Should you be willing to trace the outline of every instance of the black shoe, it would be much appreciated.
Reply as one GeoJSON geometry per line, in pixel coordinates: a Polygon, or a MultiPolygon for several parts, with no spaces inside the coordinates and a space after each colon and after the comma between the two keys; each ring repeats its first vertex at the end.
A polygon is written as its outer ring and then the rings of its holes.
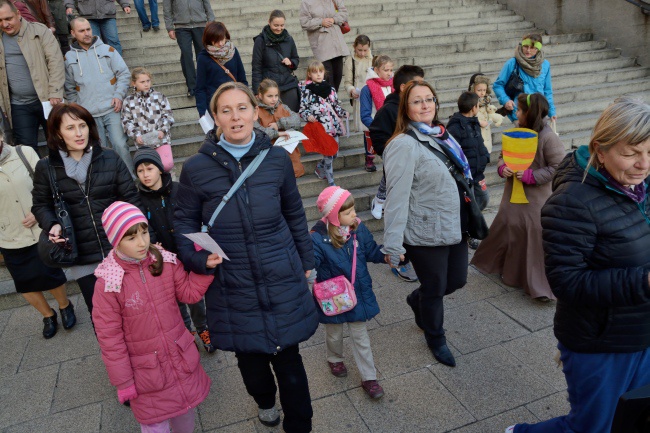
{"type": "Polygon", "coordinates": [[[187,97],[194,97],[195,95],[195,91],[193,90],[188,90],[187,95],[187,97]]]}
{"type": "Polygon", "coordinates": [[[61,316],[61,320],[63,328],[67,330],[72,328],[76,323],[76,317],[73,304],[69,300],[69,305],[63,309],[59,309],[61,316]]]}
{"type": "Polygon", "coordinates": [[[419,308],[419,306],[415,304],[416,303],[412,301],[412,293],[407,296],[406,301],[409,306],[412,310],[414,314],[415,318],[415,322],[418,327],[423,330],[424,330],[423,326],[422,325],[420,313],[419,308]]]}
{"type": "Polygon", "coordinates": [[[43,336],[45,339],[49,339],[53,337],[57,331],[57,316],[56,312],[52,309],[53,316],[43,318],[43,324],[44,322],[43,331],[43,336]]]}
{"type": "Polygon", "coordinates": [[[454,357],[447,345],[443,344],[442,346],[436,348],[430,347],[435,359],[441,363],[448,366],[452,367],[456,367],[456,362],[454,357]]]}
{"type": "Polygon", "coordinates": [[[481,242],[477,239],[473,238],[468,238],[468,245],[470,249],[476,250],[478,247],[480,243],[481,242]]]}
{"type": "Polygon", "coordinates": [[[151,28],[152,27],[143,27],[143,32],[149,32],[151,28]]]}
{"type": "Polygon", "coordinates": [[[158,32],[160,29],[160,27],[158,26],[153,26],[153,28],[154,32],[158,32]]]}

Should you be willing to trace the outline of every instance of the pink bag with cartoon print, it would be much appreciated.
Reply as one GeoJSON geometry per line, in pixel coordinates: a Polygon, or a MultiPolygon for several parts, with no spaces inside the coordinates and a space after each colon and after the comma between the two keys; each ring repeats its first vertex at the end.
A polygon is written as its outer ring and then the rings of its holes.
{"type": "Polygon", "coordinates": [[[356,273],[356,256],[357,244],[356,235],[353,236],[353,244],[352,279],[351,283],[346,277],[342,275],[314,284],[313,293],[321,309],[326,316],[332,316],[344,313],[353,309],[357,304],[357,299],[354,284],[356,273]]]}

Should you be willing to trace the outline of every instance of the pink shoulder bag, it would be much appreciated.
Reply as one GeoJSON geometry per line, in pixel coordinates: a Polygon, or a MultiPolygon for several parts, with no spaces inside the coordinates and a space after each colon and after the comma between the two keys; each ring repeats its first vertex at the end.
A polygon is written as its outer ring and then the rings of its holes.
{"type": "Polygon", "coordinates": [[[351,274],[352,278],[351,282],[343,275],[338,276],[319,283],[315,283],[313,289],[313,293],[323,312],[326,316],[332,316],[344,313],[353,309],[357,304],[357,299],[354,287],[354,283],[356,274],[356,258],[357,244],[356,235],[353,235],[353,249],[352,270],[351,274]]]}

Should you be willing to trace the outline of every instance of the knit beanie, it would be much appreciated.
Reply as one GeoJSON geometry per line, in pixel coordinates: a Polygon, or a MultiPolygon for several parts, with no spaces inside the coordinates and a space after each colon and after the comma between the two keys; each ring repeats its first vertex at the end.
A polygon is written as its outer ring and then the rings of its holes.
{"type": "Polygon", "coordinates": [[[133,158],[134,168],[137,171],[138,166],[144,162],[148,162],[153,164],[160,169],[161,173],[165,172],[161,157],[156,150],[150,147],[144,146],[138,149],[135,153],[133,158]]]}
{"type": "Polygon", "coordinates": [[[336,226],[340,226],[339,218],[338,216],[340,209],[347,199],[352,194],[348,191],[338,186],[331,186],[324,189],[319,196],[317,200],[317,207],[323,216],[323,220],[336,226]]]}
{"type": "Polygon", "coordinates": [[[148,221],[144,214],[135,206],[129,203],[120,201],[116,201],[106,208],[102,215],[101,221],[109,242],[116,248],[126,232],[133,226],[140,223],[148,224],[148,221]]]}

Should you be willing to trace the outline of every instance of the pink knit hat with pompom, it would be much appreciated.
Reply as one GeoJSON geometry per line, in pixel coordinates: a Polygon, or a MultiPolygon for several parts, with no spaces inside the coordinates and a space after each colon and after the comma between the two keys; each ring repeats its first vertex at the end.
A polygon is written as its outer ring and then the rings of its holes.
{"type": "Polygon", "coordinates": [[[349,191],[337,186],[331,186],[324,189],[319,196],[317,200],[317,206],[323,217],[323,221],[332,224],[336,226],[340,226],[338,214],[340,209],[344,203],[351,194],[349,191]]]}
{"type": "Polygon", "coordinates": [[[140,210],[132,204],[120,201],[116,201],[106,208],[102,215],[102,224],[108,239],[113,247],[117,246],[126,232],[133,226],[140,223],[148,224],[148,220],[140,210]]]}

